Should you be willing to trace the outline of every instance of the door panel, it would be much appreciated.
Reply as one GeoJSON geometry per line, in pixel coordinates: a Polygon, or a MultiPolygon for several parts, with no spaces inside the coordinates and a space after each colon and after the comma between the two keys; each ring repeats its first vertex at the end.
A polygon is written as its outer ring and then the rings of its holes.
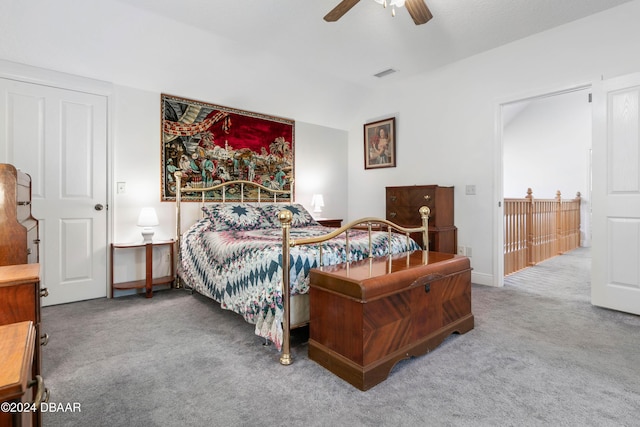
{"type": "Polygon", "coordinates": [[[593,191],[592,304],[625,312],[640,314],[640,103],[640,73],[604,81],[594,87],[593,191]]]}
{"type": "Polygon", "coordinates": [[[92,220],[81,219],[63,220],[61,221],[61,228],[60,235],[62,236],[59,251],[64,254],[62,269],[60,276],[61,280],[61,285],[64,286],[79,280],[89,280],[92,276],[90,263],[81,262],[83,260],[91,257],[91,250],[92,220]]]}
{"type": "Polygon", "coordinates": [[[6,103],[0,104],[0,109],[5,110],[5,104],[8,121],[2,128],[6,129],[6,138],[2,143],[5,152],[3,158],[6,163],[19,164],[21,169],[31,175],[32,181],[32,197],[44,197],[43,190],[44,176],[35,176],[29,171],[40,171],[44,162],[45,148],[45,97],[34,94],[25,94],[7,89],[7,80],[1,80],[2,95],[6,97],[6,103]],[[29,126],[21,126],[19,122],[27,122],[29,126]],[[18,149],[14,150],[17,145],[18,149]]]}
{"type": "Polygon", "coordinates": [[[42,266],[43,285],[49,289],[49,296],[42,301],[44,305],[49,305],[107,296],[106,268],[107,260],[107,212],[93,209],[96,204],[107,205],[107,100],[105,96],[4,79],[0,79],[0,115],[6,112],[5,135],[0,142],[2,161],[13,164],[32,176],[33,215],[40,221],[40,262],[42,266]]]}
{"type": "Polygon", "coordinates": [[[609,128],[607,141],[609,154],[607,164],[609,175],[609,194],[638,193],[639,178],[638,169],[638,127],[639,123],[638,108],[638,88],[628,88],[630,89],[617,90],[608,94],[608,103],[610,110],[607,122],[609,128]]]}
{"type": "Polygon", "coordinates": [[[639,282],[640,238],[640,220],[617,218],[610,218],[608,222],[609,226],[609,234],[610,272],[608,282],[612,285],[619,287],[627,287],[631,289],[637,288],[639,282]]]}
{"type": "Polygon", "coordinates": [[[61,199],[90,199],[92,195],[92,170],[93,145],[96,141],[92,137],[93,116],[92,111],[92,105],[84,105],[63,101],[62,106],[61,132],[62,136],[61,157],[62,162],[61,179],[61,199]]]}

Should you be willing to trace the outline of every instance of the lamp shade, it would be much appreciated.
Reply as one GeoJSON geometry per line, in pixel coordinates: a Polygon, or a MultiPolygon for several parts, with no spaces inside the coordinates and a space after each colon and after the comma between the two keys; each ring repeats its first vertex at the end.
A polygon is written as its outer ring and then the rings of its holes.
{"type": "Polygon", "coordinates": [[[151,207],[146,207],[141,210],[139,217],[137,225],[141,227],[151,227],[159,225],[159,221],[155,209],[151,207]]]}
{"type": "Polygon", "coordinates": [[[154,232],[152,227],[159,225],[159,221],[155,209],[151,207],[146,207],[141,210],[139,217],[137,225],[143,228],[141,233],[143,237],[143,243],[148,243],[152,242],[154,232]]]}
{"type": "Polygon", "coordinates": [[[314,209],[314,213],[318,213],[322,212],[322,207],[324,207],[324,203],[323,196],[322,194],[313,194],[311,203],[314,209]]]}

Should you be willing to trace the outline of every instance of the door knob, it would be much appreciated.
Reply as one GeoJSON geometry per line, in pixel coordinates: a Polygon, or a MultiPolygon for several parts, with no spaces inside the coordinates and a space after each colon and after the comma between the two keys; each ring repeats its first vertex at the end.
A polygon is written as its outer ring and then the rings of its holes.
{"type": "Polygon", "coordinates": [[[95,210],[99,211],[103,210],[104,206],[101,204],[97,204],[94,206],[95,210]]]}

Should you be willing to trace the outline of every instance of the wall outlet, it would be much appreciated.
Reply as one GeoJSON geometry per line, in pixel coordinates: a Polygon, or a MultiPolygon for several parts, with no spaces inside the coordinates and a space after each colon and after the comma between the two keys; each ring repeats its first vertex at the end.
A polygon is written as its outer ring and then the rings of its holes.
{"type": "Polygon", "coordinates": [[[466,195],[475,195],[476,193],[476,186],[474,185],[466,185],[465,192],[466,195]]]}
{"type": "Polygon", "coordinates": [[[466,251],[464,246],[460,245],[459,247],[458,245],[457,254],[460,255],[464,256],[466,255],[466,251]]]}
{"type": "Polygon", "coordinates": [[[472,248],[470,247],[466,247],[465,250],[465,254],[467,257],[471,257],[472,255],[472,248]]]}

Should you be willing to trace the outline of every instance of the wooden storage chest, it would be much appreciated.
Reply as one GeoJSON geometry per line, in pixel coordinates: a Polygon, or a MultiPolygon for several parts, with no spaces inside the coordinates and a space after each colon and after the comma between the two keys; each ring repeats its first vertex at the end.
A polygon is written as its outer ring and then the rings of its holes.
{"type": "Polygon", "coordinates": [[[446,337],[455,332],[462,334],[474,328],[474,319],[471,309],[471,270],[468,258],[451,254],[423,251],[414,252],[313,269],[310,274],[310,324],[309,357],[335,374],[361,390],[366,390],[385,380],[393,367],[400,360],[424,354],[438,346],[446,337]]]}

